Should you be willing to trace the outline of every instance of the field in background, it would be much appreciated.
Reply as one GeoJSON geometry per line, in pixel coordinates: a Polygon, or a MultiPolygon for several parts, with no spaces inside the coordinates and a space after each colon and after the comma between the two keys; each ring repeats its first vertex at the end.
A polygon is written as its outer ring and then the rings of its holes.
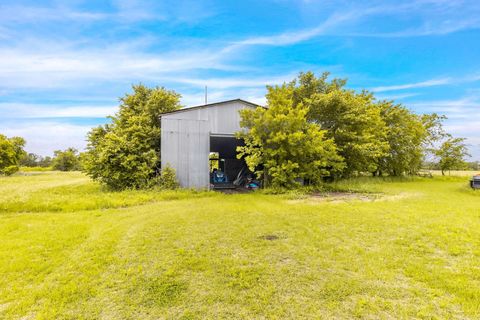
{"type": "Polygon", "coordinates": [[[79,173],[48,172],[0,178],[0,319],[139,319],[326,318],[365,318],[478,319],[480,315],[480,192],[468,189],[468,177],[449,177],[389,179],[360,178],[336,183],[335,189],[364,191],[357,196],[348,193],[308,196],[299,194],[269,195],[258,193],[228,195],[210,192],[174,191],[169,192],[141,191],[108,192],[79,173]]]}
{"type": "MultiPolygon", "coordinates": [[[[455,176],[468,177],[472,177],[473,175],[480,174],[480,170],[475,171],[467,170],[454,170],[450,171],[446,171],[445,173],[445,176],[455,176]]],[[[430,171],[433,175],[437,176],[441,176],[442,175],[441,170],[427,170],[430,171]]]]}

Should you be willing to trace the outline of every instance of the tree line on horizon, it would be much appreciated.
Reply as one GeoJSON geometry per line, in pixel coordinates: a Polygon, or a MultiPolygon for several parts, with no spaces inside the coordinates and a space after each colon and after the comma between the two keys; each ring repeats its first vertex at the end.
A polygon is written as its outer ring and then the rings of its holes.
{"type": "MultiPolygon", "coordinates": [[[[435,166],[442,171],[467,168],[465,159],[468,155],[465,139],[453,137],[443,129],[442,122],[446,117],[435,114],[416,114],[402,105],[390,100],[378,100],[373,93],[363,90],[359,92],[346,88],[347,81],[343,79],[329,79],[329,72],[317,76],[312,72],[304,72],[290,82],[274,86],[267,86],[267,108],[246,109],[241,111],[241,125],[248,133],[238,133],[238,138],[244,139],[245,145],[237,149],[239,158],[244,158],[250,170],[264,180],[266,186],[285,188],[294,188],[302,181],[316,186],[326,180],[345,178],[362,174],[398,176],[415,174],[425,165],[427,156],[438,158],[435,166]]],[[[74,148],[56,151],[53,158],[47,157],[43,158],[24,151],[25,140],[18,137],[9,138],[0,134],[0,173],[8,175],[17,171],[19,166],[51,167],[64,171],[81,169],[93,179],[113,189],[146,188],[158,185],[173,185],[174,174],[168,167],[162,176],[160,146],[160,114],[180,109],[180,94],[162,87],[150,87],[140,84],[132,86],[133,91],[121,98],[118,112],[110,118],[111,122],[92,129],[87,136],[87,149],[81,154],[74,148]]]]}
{"type": "Polygon", "coordinates": [[[73,171],[77,170],[81,170],[81,156],[77,149],[73,148],[68,148],[64,150],[58,150],[54,151],[53,157],[47,156],[43,157],[34,153],[28,153],[23,149],[26,143],[25,139],[18,137],[9,138],[4,135],[0,134],[0,175],[11,175],[19,171],[21,167],[25,168],[43,170],[73,171]]]}

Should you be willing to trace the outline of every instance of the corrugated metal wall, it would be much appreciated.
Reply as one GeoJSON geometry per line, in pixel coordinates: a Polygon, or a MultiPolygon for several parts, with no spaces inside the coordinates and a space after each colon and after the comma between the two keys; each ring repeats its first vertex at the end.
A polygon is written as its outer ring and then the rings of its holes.
{"type": "Polygon", "coordinates": [[[210,183],[208,158],[210,150],[210,134],[232,135],[241,130],[239,122],[240,120],[239,110],[246,108],[252,108],[252,106],[238,101],[235,101],[167,114],[161,117],[161,155],[162,167],[168,164],[175,169],[181,186],[188,188],[208,188],[210,183]]]}
{"type": "Polygon", "coordinates": [[[209,184],[209,165],[208,161],[209,151],[209,134],[208,121],[204,120],[170,119],[162,119],[161,155],[162,166],[168,164],[176,170],[177,177],[182,187],[191,188],[208,188],[209,184]]]}

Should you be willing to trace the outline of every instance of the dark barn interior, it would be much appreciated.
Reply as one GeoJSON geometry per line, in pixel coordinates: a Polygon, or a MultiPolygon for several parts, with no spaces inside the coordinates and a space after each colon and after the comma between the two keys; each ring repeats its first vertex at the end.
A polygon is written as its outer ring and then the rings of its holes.
{"type": "Polygon", "coordinates": [[[232,136],[210,136],[210,153],[218,153],[218,158],[214,157],[209,160],[212,161],[218,161],[218,166],[225,174],[227,178],[226,183],[215,183],[211,182],[215,187],[232,188],[234,187],[233,183],[240,171],[246,167],[245,161],[242,159],[237,159],[237,154],[236,147],[245,145],[243,141],[232,136]]]}

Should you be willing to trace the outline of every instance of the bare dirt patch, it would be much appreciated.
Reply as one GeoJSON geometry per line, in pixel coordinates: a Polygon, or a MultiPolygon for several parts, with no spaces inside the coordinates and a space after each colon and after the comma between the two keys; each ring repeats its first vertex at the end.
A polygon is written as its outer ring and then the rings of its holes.
{"type": "Polygon", "coordinates": [[[271,241],[280,239],[279,238],[279,236],[275,235],[265,235],[258,237],[261,239],[271,241]]]}
{"type": "Polygon", "coordinates": [[[225,194],[241,194],[250,193],[254,191],[249,189],[243,188],[226,188],[224,189],[213,189],[213,191],[218,192],[225,194]]]}

